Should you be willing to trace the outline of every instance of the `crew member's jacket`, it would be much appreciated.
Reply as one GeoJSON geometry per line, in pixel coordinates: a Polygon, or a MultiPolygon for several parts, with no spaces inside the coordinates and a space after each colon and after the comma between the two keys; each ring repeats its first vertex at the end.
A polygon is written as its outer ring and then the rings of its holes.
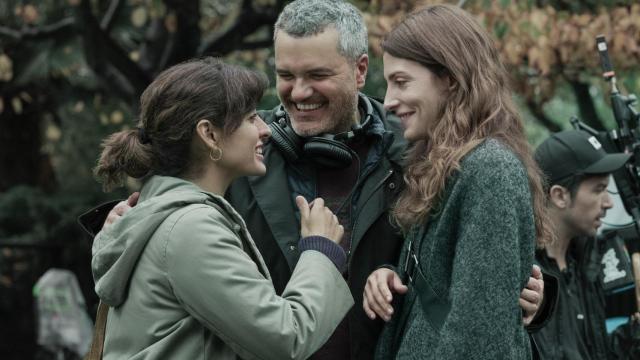
{"type": "MultiPolygon", "coordinates": [[[[383,126],[384,133],[380,139],[381,153],[377,162],[365,176],[361,175],[362,183],[354,208],[356,215],[352,225],[351,251],[348,258],[348,282],[356,304],[347,316],[350,334],[351,359],[372,359],[377,339],[383,324],[381,320],[371,321],[362,310],[362,299],[366,278],[381,264],[396,263],[403,240],[396,227],[390,225],[389,210],[402,187],[401,164],[405,146],[398,118],[386,117],[382,104],[370,98],[373,107],[373,117],[378,126],[383,126]]],[[[267,174],[263,176],[242,178],[232,184],[227,197],[246,222],[247,226],[267,264],[277,291],[282,292],[291,275],[299,256],[296,246],[299,230],[295,206],[287,175],[289,165],[275,145],[271,142],[264,150],[267,174]]],[[[259,114],[268,123],[275,121],[275,109],[259,114]]]]}
{"type": "Polygon", "coordinates": [[[303,252],[287,286],[280,296],[276,295],[268,270],[240,216],[222,197],[202,190],[191,182],[171,177],[153,176],[143,186],[139,204],[120,219],[96,236],[93,246],[92,269],[99,298],[111,307],[108,314],[104,347],[104,359],[293,359],[306,359],[326,341],[353,303],[348,287],[333,262],[321,252],[309,250],[303,252]]]}
{"type": "MultiPolygon", "coordinates": [[[[547,325],[534,335],[542,359],[582,359],[586,357],[592,359],[636,359],[640,345],[640,338],[636,325],[634,330],[635,334],[631,335],[629,324],[622,325],[614,334],[608,335],[606,328],[605,294],[600,281],[601,265],[601,251],[595,237],[575,238],[568,250],[568,257],[573,269],[569,279],[559,282],[558,292],[562,293],[559,297],[563,304],[558,303],[558,308],[549,321],[547,325]],[[562,345],[572,338],[580,336],[574,332],[567,332],[568,327],[581,332],[582,336],[580,340],[585,346],[586,356],[575,353],[567,353],[567,347],[562,345]],[[583,312],[578,320],[569,326],[565,323],[571,320],[566,312],[572,306],[571,301],[579,302],[579,307],[583,312]],[[580,292],[579,294],[565,293],[569,290],[564,286],[566,280],[574,281],[580,292]],[[630,346],[633,346],[635,355],[631,355],[630,346]]],[[[536,258],[540,265],[548,272],[560,279],[567,277],[559,270],[556,261],[549,257],[544,250],[539,250],[536,254],[536,258]]]]}
{"type": "Polygon", "coordinates": [[[409,234],[399,262],[401,271],[413,262],[410,275],[414,281],[422,280],[423,290],[417,292],[413,282],[409,286],[409,292],[401,299],[391,320],[383,332],[376,355],[376,359],[508,359],[512,360],[532,358],[528,334],[522,324],[522,310],[517,301],[530,276],[533,262],[536,233],[527,173],[519,159],[499,141],[491,139],[480,144],[462,159],[459,170],[448,180],[438,203],[423,226],[417,226],[409,234]]]}

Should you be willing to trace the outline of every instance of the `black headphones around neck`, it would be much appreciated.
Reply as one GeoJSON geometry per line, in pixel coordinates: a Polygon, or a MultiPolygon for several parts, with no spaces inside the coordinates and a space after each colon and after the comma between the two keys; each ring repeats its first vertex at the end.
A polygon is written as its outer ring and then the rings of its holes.
{"type": "Polygon", "coordinates": [[[321,166],[332,168],[347,168],[352,162],[355,154],[346,143],[351,140],[364,134],[372,122],[373,112],[373,107],[370,101],[366,96],[359,94],[358,99],[359,108],[365,109],[364,120],[359,124],[354,125],[351,130],[337,134],[325,134],[309,137],[302,137],[295,133],[283,105],[281,105],[275,113],[276,119],[269,124],[271,131],[271,140],[280,150],[287,161],[294,162],[298,161],[302,157],[308,159],[321,166]]]}

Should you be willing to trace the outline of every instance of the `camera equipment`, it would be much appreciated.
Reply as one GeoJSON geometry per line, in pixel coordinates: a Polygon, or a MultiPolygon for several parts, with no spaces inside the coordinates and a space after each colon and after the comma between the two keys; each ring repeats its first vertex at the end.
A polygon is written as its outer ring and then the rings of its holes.
{"type": "Polygon", "coordinates": [[[635,108],[636,97],[632,94],[627,96],[621,94],[618,88],[615,73],[609,57],[606,39],[602,34],[595,38],[602,66],[604,79],[610,83],[611,93],[610,98],[614,116],[618,128],[608,131],[600,132],[586,125],[575,117],[570,120],[574,128],[586,131],[597,137],[607,152],[617,152],[633,154],[624,167],[614,172],[613,176],[625,209],[634,221],[627,226],[604,234],[605,247],[603,254],[608,257],[603,259],[603,269],[602,277],[604,290],[613,291],[623,285],[633,285],[633,278],[630,273],[622,274],[625,270],[619,270],[620,266],[624,267],[629,260],[625,248],[632,254],[633,270],[635,274],[636,290],[636,300],[640,309],[640,130],[639,126],[640,115],[635,108]]]}

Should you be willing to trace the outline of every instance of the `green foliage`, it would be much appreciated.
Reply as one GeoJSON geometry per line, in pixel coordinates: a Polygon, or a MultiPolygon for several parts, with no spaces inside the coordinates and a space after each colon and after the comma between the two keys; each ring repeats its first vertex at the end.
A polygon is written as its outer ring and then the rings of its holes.
{"type": "Polygon", "coordinates": [[[382,58],[374,56],[370,57],[368,75],[367,73],[367,78],[363,92],[371,96],[381,99],[383,99],[386,91],[386,82],[383,75],[383,65],[382,58]]]}
{"type": "Polygon", "coordinates": [[[80,234],[76,224],[76,216],[81,210],[73,199],[63,196],[46,194],[39,189],[26,186],[15,186],[0,196],[0,239],[4,242],[11,242],[27,244],[44,244],[52,242],[58,242],[79,238],[80,234]]]}
{"type": "Polygon", "coordinates": [[[499,0],[500,7],[504,9],[505,9],[511,4],[511,0],[499,0]]]}
{"type": "Polygon", "coordinates": [[[569,11],[575,13],[596,11],[595,10],[601,7],[628,6],[637,2],[634,0],[582,0],[578,1],[572,0],[540,0],[535,3],[538,7],[550,6],[557,9],[569,11]]]}
{"type": "Polygon", "coordinates": [[[68,96],[69,102],[60,106],[57,112],[61,121],[60,130],[64,135],[58,139],[49,141],[51,152],[54,156],[53,160],[58,174],[64,176],[65,180],[60,182],[60,191],[76,194],[99,190],[99,186],[93,178],[92,171],[101,152],[100,141],[109,134],[126,127],[134,127],[133,115],[128,107],[114,99],[96,100],[97,99],[105,99],[99,95],[89,96],[73,93],[68,96]],[[100,103],[107,100],[107,103],[100,103]]]}
{"type": "Polygon", "coordinates": [[[507,23],[503,22],[497,22],[494,27],[494,33],[497,38],[500,39],[504,38],[507,34],[509,30],[509,26],[507,23]]]}

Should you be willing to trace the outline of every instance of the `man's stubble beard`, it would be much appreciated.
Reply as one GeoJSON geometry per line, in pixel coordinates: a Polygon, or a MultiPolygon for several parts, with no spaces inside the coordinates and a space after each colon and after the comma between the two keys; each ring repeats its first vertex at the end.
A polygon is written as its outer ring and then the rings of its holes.
{"type": "MultiPolygon", "coordinates": [[[[331,117],[330,121],[324,121],[331,125],[317,130],[311,129],[302,131],[297,128],[294,117],[289,113],[291,124],[295,133],[302,137],[308,137],[317,136],[323,134],[336,134],[349,131],[355,123],[355,117],[358,113],[357,104],[357,96],[349,95],[342,98],[346,100],[339,103],[333,102],[330,103],[329,114],[331,117]]],[[[292,102],[288,102],[289,106],[296,107],[292,102]]]]}

